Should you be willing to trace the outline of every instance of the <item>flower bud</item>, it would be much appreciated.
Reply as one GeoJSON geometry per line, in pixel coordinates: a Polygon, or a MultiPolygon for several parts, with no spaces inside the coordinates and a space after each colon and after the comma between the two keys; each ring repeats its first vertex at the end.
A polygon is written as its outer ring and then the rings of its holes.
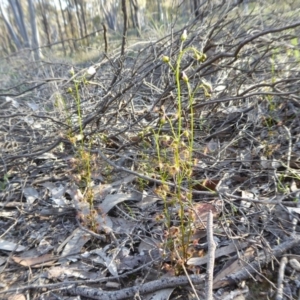
{"type": "Polygon", "coordinates": [[[201,57],[202,56],[197,53],[196,54],[195,52],[194,57],[197,61],[200,61],[201,57]]]}
{"type": "Polygon", "coordinates": [[[162,116],[159,121],[160,125],[162,125],[166,123],[166,119],[165,116],[162,116]]]}
{"type": "Polygon", "coordinates": [[[202,54],[199,60],[200,62],[204,62],[205,61],[207,57],[206,54],[202,53],[202,54]]]}
{"type": "Polygon", "coordinates": [[[170,58],[167,56],[163,56],[162,59],[163,62],[168,63],[170,62],[170,58]]]}
{"type": "Polygon", "coordinates": [[[185,41],[187,38],[187,33],[186,29],[185,29],[182,34],[181,37],[181,41],[185,41]]]}
{"type": "Polygon", "coordinates": [[[69,71],[70,75],[73,76],[75,75],[75,72],[73,66],[69,71]]]}
{"type": "Polygon", "coordinates": [[[189,80],[187,76],[184,71],[181,73],[181,79],[185,82],[187,83],[189,80]]]}
{"type": "Polygon", "coordinates": [[[204,53],[198,54],[200,53],[195,53],[194,57],[197,61],[202,62],[204,62],[206,59],[207,58],[205,54],[204,53]]]}

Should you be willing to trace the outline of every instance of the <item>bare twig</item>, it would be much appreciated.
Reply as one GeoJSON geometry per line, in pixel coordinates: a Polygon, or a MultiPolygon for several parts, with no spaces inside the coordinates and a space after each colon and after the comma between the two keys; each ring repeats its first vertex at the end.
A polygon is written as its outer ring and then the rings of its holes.
{"type": "Polygon", "coordinates": [[[280,266],[278,274],[278,280],[277,287],[278,287],[277,291],[276,300],[282,300],[283,298],[283,284],[285,269],[286,265],[288,261],[287,257],[283,256],[280,263],[280,266]]]}
{"type": "Polygon", "coordinates": [[[213,218],[212,211],[210,210],[207,216],[207,226],[206,230],[207,230],[208,251],[208,258],[206,276],[205,288],[206,294],[206,300],[213,300],[213,275],[215,258],[215,254],[216,246],[213,235],[213,218]]]}
{"type": "MultiPolygon", "coordinates": [[[[81,284],[88,284],[99,283],[116,280],[128,277],[128,275],[130,275],[140,271],[143,269],[148,267],[153,264],[153,260],[149,262],[132,270],[126,272],[117,276],[106,277],[102,278],[87,280],[77,280],[65,282],[61,282],[52,284],[48,284],[40,285],[42,284],[21,286],[17,288],[12,288],[8,290],[2,291],[0,291],[0,295],[3,294],[17,293],[22,291],[31,290],[37,290],[43,288],[47,289],[60,288],[67,290],[70,288],[72,288],[76,285],[81,284]]],[[[56,256],[50,259],[43,261],[46,262],[56,260],[76,255],[77,254],[79,255],[80,253],[73,253],[68,255],[62,256],[56,256]]]]}
{"type": "Polygon", "coordinates": [[[93,299],[100,300],[119,300],[128,298],[132,298],[137,292],[142,295],[156,291],[160,289],[182,286],[189,284],[190,280],[195,284],[202,284],[204,281],[204,276],[195,275],[191,275],[189,279],[185,276],[182,276],[170,278],[164,278],[146,283],[140,286],[136,286],[124,289],[118,291],[106,292],[98,289],[85,287],[75,287],[68,290],[68,292],[74,295],[79,295],[93,299]]]}
{"type": "Polygon", "coordinates": [[[108,44],[107,33],[107,29],[104,23],[102,23],[103,31],[104,40],[105,44],[105,52],[107,55],[108,51],[108,44]]]}
{"type": "MultiPolygon", "coordinates": [[[[225,196],[229,198],[231,198],[237,200],[241,200],[249,202],[261,204],[268,205],[281,205],[283,200],[289,196],[290,195],[295,194],[295,192],[293,192],[288,195],[284,195],[279,198],[281,199],[275,200],[270,200],[272,201],[264,200],[258,200],[245,197],[242,197],[227,193],[224,193],[225,196]]],[[[299,192],[299,190],[296,191],[299,192]]]]}
{"type": "Polygon", "coordinates": [[[283,125],[282,127],[283,127],[287,134],[288,140],[288,147],[287,156],[287,160],[286,167],[287,165],[286,173],[288,173],[290,169],[290,165],[292,149],[292,139],[290,131],[287,127],[288,126],[283,125]]]}
{"type": "Polygon", "coordinates": [[[249,264],[239,271],[229,276],[228,276],[227,280],[233,283],[236,283],[241,281],[242,280],[249,278],[249,275],[255,273],[259,273],[260,267],[269,263],[275,257],[279,257],[285,253],[288,250],[299,244],[300,240],[300,235],[292,235],[288,240],[277,246],[273,248],[271,253],[269,255],[263,254],[258,257],[258,259],[249,264]]]}

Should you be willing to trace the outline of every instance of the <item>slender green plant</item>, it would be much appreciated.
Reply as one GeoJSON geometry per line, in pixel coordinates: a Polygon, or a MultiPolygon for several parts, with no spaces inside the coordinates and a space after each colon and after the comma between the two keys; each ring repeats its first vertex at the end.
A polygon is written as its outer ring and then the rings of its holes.
{"type": "Polygon", "coordinates": [[[154,135],[156,142],[156,150],[163,181],[171,177],[175,184],[175,190],[170,193],[169,189],[164,184],[159,188],[158,193],[163,198],[165,205],[164,213],[167,221],[165,224],[169,232],[167,242],[168,247],[172,245],[177,254],[179,253],[185,262],[188,257],[188,249],[190,237],[193,233],[193,226],[192,221],[186,213],[187,207],[192,201],[192,181],[193,163],[194,137],[195,125],[193,103],[194,105],[194,96],[197,90],[201,88],[204,90],[204,94],[209,98],[210,94],[211,86],[204,81],[192,91],[188,76],[181,70],[181,63],[183,58],[186,53],[191,52],[199,63],[205,61],[206,56],[195,48],[191,47],[184,48],[184,43],[188,37],[185,29],[181,36],[181,43],[178,55],[173,64],[168,56],[162,56],[162,61],[169,65],[174,75],[176,87],[177,104],[175,116],[171,117],[167,116],[163,110],[159,124],[159,128],[154,135]],[[172,198],[179,207],[178,216],[179,214],[179,228],[172,226],[169,213],[167,197],[172,194],[172,198]],[[184,126],[183,121],[182,92],[183,84],[186,86],[189,106],[189,119],[184,126]],[[168,151],[172,153],[171,160],[168,155],[165,155],[161,148],[161,144],[168,147],[168,151]],[[170,128],[170,134],[168,135],[161,133],[166,123],[170,128]],[[188,192],[183,193],[181,188],[187,181],[188,192]],[[175,241],[170,244],[170,239],[175,241]],[[174,240],[174,232],[177,236],[174,240]]]}
{"type": "MultiPolygon", "coordinates": [[[[89,204],[89,210],[90,214],[85,216],[87,225],[91,227],[92,230],[96,229],[96,224],[94,210],[94,198],[93,191],[91,187],[92,177],[92,160],[91,151],[92,138],[86,146],[84,139],[84,131],[82,119],[82,104],[80,92],[80,86],[88,83],[86,79],[86,74],[79,77],[76,77],[73,70],[70,71],[72,78],[73,86],[68,89],[68,91],[72,96],[76,105],[76,114],[77,118],[76,120],[79,130],[79,135],[74,136],[72,132],[69,132],[69,138],[76,152],[77,177],[79,186],[84,192],[84,198],[85,202],[89,204]]],[[[89,69],[88,72],[90,75],[94,70],[89,69]]],[[[73,124],[71,119],[68,124],[73,124]]]]}

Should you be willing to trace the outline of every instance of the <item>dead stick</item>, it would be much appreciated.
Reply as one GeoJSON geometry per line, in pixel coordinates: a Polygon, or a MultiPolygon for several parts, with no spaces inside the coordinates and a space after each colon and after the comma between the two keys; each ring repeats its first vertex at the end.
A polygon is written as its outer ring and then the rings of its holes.
{"type": "Polygon", "coordinates": [[[142,294],[140,295],[145,294],[153,292],[162,289],[174,287],[183,286],[189,284],[190,279],[194,284],[199,284],[204,283],[204,276],[200,275],[191,275],[189,279],[186,276],[182,276],[169,278],[163,278],[159,280],[152,281],[139,286],[135,286],[117,291],[112,291],[108,292],[98,289],[86,287],[77,287],[69,289],[68,292],[74,295],[78,295],[91,298],[91,299],[102,300],[119,300],[128,298],[132,299],[136,293],[142,294]]]}
{"type": "Polygon", "coordinates": [[[285,270],[286,265],[288,260],[285,256],[281,259],[280,266],[278,274],[278,282],[277,286],[278,288],[276,298],[276,300],[282,300],[283,298],[283,282],[285,270]]]}
{"type": "Polygon", "coordinates": [[[206,300],[213,300],[213,275],[215,258],[215,254],[216,246],[213,235],[213,220],[212,211],[210,210],[207,217],[207,229],[206,227],[207,232],[208,252],[208,258],[206,276],[205,288],[206,292],[206,300]]]}
{"type": "Polygon", "coordinates": [[[239,271],[226,277],[225,280],[232,284],[237,283],[250,277],[249,276],[249,275],[255,273],[259,274],[260,267],[269,263],[275,257],[279,257],[283,255],[286,251],[294,247],[299,244],[300,240],[300,235],[298,235],[292,234],[290,238],[281,244],[277,246],[272,249],[270,254],[268,255],[262,255],[253,262],[249,264],[243,268],[239,271]]]}

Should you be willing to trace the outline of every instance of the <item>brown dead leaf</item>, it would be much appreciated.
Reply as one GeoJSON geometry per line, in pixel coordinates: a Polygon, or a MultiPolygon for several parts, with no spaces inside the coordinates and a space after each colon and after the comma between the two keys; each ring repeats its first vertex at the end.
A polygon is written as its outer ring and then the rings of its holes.
{"type": "Polygon", "coordinates": [[[6,203],[8,202],[1,203],[3,202],[0,203],[0,207],[12,208],[19,207],[26,207],[29,205],[26,203],[15,201],[9,201],[11,202],[6,203]]]}
{"type": "Polygon", "coordinates": [[[194,185],[193,188],[194,189],[200,191],[215,191],[217,186],[219,182],[219,180],[207,179],[205,179],[205,180],[201,182],[194,185]]]}
{"type": "Polygon", "coordinates": [[[12,258],[14,262],[23,266],[29,267],[38,268],[42,266],[52,266],[55,260],[56,261],[58,259],[54,258],[52,254],[47,254],[37,257],[21,257],[13,256],[12,258]]]}
{"type": "Polygon", "coordinates": [[[25,296],[22,294],[14,294],[16,295],[12,295],[7,298],[7,300],[26,300],[25,296]]]}
{"type": "Polygon", "coordinates": [[[193,205],[192,212],[192,217],[195,222],[197,228],[201,227],[201,228],[206,226],[207,218],[208,215],[210,211],[212,212],[214,221],[219,215],[218,203],[217,201],[213,201],[209,203],[197,203],[193,205]]]}
{"type": "Polygon", "coordinates": [[[60,276],[64,275],[65,268],[63,267],[51,267],[51,268],[47,270],[48,278],[49,279],[59,278],[60,276]]]}

